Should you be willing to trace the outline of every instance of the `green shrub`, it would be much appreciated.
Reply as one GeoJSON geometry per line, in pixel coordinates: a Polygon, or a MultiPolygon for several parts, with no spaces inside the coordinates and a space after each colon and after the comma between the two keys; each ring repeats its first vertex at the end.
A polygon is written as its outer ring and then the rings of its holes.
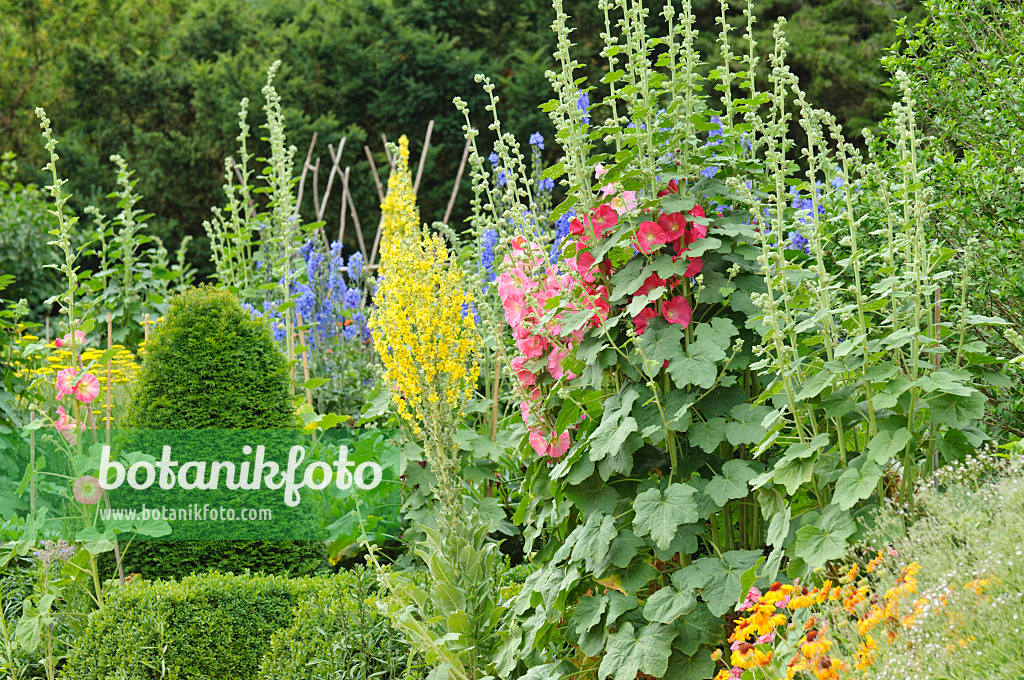
{"type": "Polygon", "coordinates": [[[109,596],[104,607],[91,615],[88,625],[69,656],[63,675],[66,680],[105,680],[116,677],[128,680],[171,678],[178,680],[232,680],[254,676],[273,632],[291,625],[295,606],[318,587],[318,581],[310,578],[291,579],[275,576],[206,574],[175,581],[133,583],[109,596]]]}
{"type": "Polygon", "coordinates": [[[404,638],[378,610],[376,579],[373,572],[362,567],[322,579],[314,592],[297,607],[292,626],[273,635],[258,676],[259,680],[278,680],[363,679],[373,677],[388,680],[410,680],[421,677],[416,671],[407,668],[411,650],[404,638]]]}
{"type": "Polygon", "coordinates": [[[127,422],[130,428],[179,430],[190,429],[263,429],[296,427],[297,421],[289,387],[289,368],[265,320],[252,318],[229,291],[203,286],[191,289],[172,299],[169,311],[150,336],[141,370],[134,389],[127,422]]]}
{"type": "MultiPolygon", "coordinates": [[[[127,424],[138,437],[146,437],[145,431],[221,430],[221,435],[211,435],[210,442],[220,442],[219,452],[230,450],[241,459],[241,448],[222,444],[231,438],[229,430],[274,430],[268,437],[285,437],[298,423],[291,397],[289,367],[265,320],[252,318],[229,291],[204,286],[188,290],[172,299],[168,312],[151,334],[129,409],[127,424]]],[[[136,541],[125,556],[125,571],[151,578],[180,578],[189,574],[214,570],[238,572],[248,570],[294,576],[311,572],[323,560],[323,546],[319,541],[263,540],[212,541],[183,539],[209,537],[200,524],[192,523],[175,528],[179,541],[136,541]]],[[[247,507],[275,507],[274,530],[285,526],[277,511],[281,494],[267,489],[244,496],[247,507]]],[[[166,507],[181,507],[182,490],[165,493],[166,507]]],[[[282,535],[307,537],[309,532],[290,533],[282,535]]],[[[244,538],[255,538],[243,528],[239,528],[244,538]]]]}

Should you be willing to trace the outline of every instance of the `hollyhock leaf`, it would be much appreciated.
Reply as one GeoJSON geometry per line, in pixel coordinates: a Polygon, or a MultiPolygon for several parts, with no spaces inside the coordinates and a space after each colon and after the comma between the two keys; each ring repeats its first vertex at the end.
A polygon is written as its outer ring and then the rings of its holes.
{"type": "Polygon", "coordinates": [[[763,556],[761,551],[751,550],[736,550],[723,553],[721,558],[715,557],[702,558],[695,563],[699,577],[704,584],[701,588],[701,595],[711,614],[721,616],[732,610],[741,597],[743,574],[756,565],[763,556]]]}
{"type": "MultiPolygon", "coordinates": [[[[673,647],[684,654],[695,655],[701,646],[711,641],[715,636],[721,625],[721,620],[710,612],[706,604],[699,601],[694,608],[673,624],[679,634],[673,643],[673,647]]],[[[704,654],[710,659],[709,655],[704,654]]]]}
{"type": "Polygon", "coordinates": [[[612,290],[610,301],[614,302],[622,298],[627,295],[632,295],[642,286],[647,277],[645,276],[641,277],[641,273],[645,266],[644,260],[637,258],[633,258],[621,269],[613,274],[611,278],[612,290]]]}
{"type": "Polygon", "coordinates": [[[767,433],[767,429],[761,425],[765,417],[772,412],[772,408],[765,406],[756,406],[749,404],[741,404],[734,407],[729,413],[736,421],[729,422],[726,427],[726,435],[731,445],[736,446],[743,444],[759,444],[767,433]]]}
{"type": "Polygon", "coordinates": [[[708,653],[700,654],[695,654],[672,660],[667,673],[665,677],[675,680],[704,680],[713,676],[716,664],[708,653]]]}
{"type": "Polygon", "coordinates": [[[696,596],[688,590],[682,592],[672,586],[665,586],[654,593],[646,602],[643,613],[645,619],[652,622],[670,624],[679,617],[692,609],[696,604],[696,596]]]}
{"type": "MultiPolygon", "coordinates": [[[[610,545],[606,559],[607,563],[622,569],[626,568],[632,561],[639,551],[646,543],[645,539],[638,538],[630,529],[622,529],[610,545]]],[[[600,573],[606,565],[602,565],[596,573],[600,573]]]]}
{"type": "Polygon", "coordinates": [[[662,210],[668,213],[683,212],[688,213],[696,204],[696,200],[688,196],[681,196],[677,194],[670,194],[661,201],[662,210]]]}
{"type": "Polygon", "coordinates": [[[684,356],[676,356],[670,360],[669,371],[676,386],[682,388],[692,384],[707,389],[713,386],[718,376],[718,367],[717,363],[726,357],[726,353],[710,339],[698,335],[694,342],[690,344],[684,356]]]}
{"type": "Polygon", "coordinates": [[[651,373],[656,374],[666,360],[670,361],[678,357],[681,349],[685,330],[677,324],[670,324],[659,318],[651,320],[645,333],[637,339],[651,373]]]}
{"type": "Polygon", "coordinates": [[[661,298],[666,292],[666,287],[660,286],[655,288],[645,295],[639,295],[635,296],[626,308],[626,313],[631,317],[636,317],[648,304],[661,298]]]}
{"type": "Polygon", "coordinates": [[[985,414],[986,397],[980,392],[975,390],[970,396],[963,396],[952,394],[941,394],[931,397],[927,401],[929,408],[932,424],[945,425],[951,428],[960,429],[966,427],[983,418],[985,414]]]}
{"type": "Polygon", "coordinates": [[[836,505],[829,505],[815,524],[804,526],[797,530],[793,548],[794,555],[804,560],[811,570],[822,566],[829,561],[842,558],[847,552],[847,539],[856,531],[856,526],[849,514],[836,505]]]}
{"type": "Polygon", "coordinates": [[[872,438],[867,445],[866,452],[868,460],[877,465],[884,465],[903,451],[914,438],[912,433],[906,428],[901,428],[893,432],[881,431],[872,438]]]}
{"type": "Polygon", "coordinates": [[[719,506],[723,506],[730,500],[746,497],[748,491],[749,481],[755,477],[757,473],[753,470],[748,462],[740,459],[734,459],[726,462],[723,466],[722,473],[713,477],[709,482],[705,491],[719,506]]]}
{"type": "Polygon", "coordinates": [[[609,636],[606,654],[602,660],[598,674],[603,678],[611,677],[612,680],[635,680],[639,671],[655,677],[664,677],[672,650],[672,642],[677,633],[674,628],[661,624],[650,624],[636,631],[632,623],[626,623],[623,627],[609,636]]]}
{"type": "Polygon", "coordinates": [[[691,244],[684,253],[688,257],[692,258],[699,257],[710,251],[714,251],[721,247],[722,243],[718,238],[712,237],[704,237],[691,244]]]}
{"type": "Polygon", "coordinates": [[[849,510],[860,501],[871,496],[876,489],[878,481],[883,473],[883,469],[869,459],[869,454],[864,454],[854,460],[838,479],[834,490],[832,502],[837,505],[843,510],[849,510]]]}
{"type": "Polygon", "coordinates": [[[594,571],[596,567],[606,556],[611,543],[617,535],[614,516],[595,513],[589,517],[572,550],[572,559],[577,562],[584,559],[588,571],[594,571]]]}
{"type": "Polygon", "coordinates": [[[590,595],[580,598],[575,607],[569,622],[569,630],[574,631],[578,635],[582,635],[601,622],[609,603],[608,598],[602,595],[590,595]]]}
{"type": "Polygon", "coordinates": [[[783,543],[788,536],[791,522],[791,508],[787,505],[784,512],[776,513],[773,517],[769,526],[767,534],[766,542],[770,545],[777,548],[782,547],[783,543]]]}
{"type": "MultiPolygon", "coordinates": [[[[697,551],[698,547],[697,537],[706,530],[706,525],[701,522],[694,522],[677,528],[675,536],[667,549],[661,549],[655,545],[654,550],[655,555],[659,560],[670,561],[675,557],[676,553],[691,554],[697,551]]],[[[693,479],[689,484],[693,485],[693,479]]],[[[701,512],[700,506],[697,512],[701,512]]]]}
{"type": "Polygon", "coordinates": [[[630,433],[637,429],[637,424],[635,419],[628,415],[635,401],[639,396],[635,389],[627,388],[623,393],[614,395],[607,400],[601,422],[591,435],[588,443],[590,447],[590,461],[599,462],[607,456],[616,454],[630,433]]]}
{"type": "Polygon", "coordinates": [[[664,491],[657,488],[651,488],[637,496],[633,506],[635,513],[634,522],[634,533],[638,536],[650,535],[655,544],[664,549],[668,548],[675,536],[677,528],[681,525],[697,521],[699,516],[693,495],[697,492],[693,487],[682,483],[674,483],[664,491]]]}
{"type": "Polygon", "coordinates": [[[624,593],[628,595],[635,595],[639,592],[644,591],[644,594],[653,580],[654,582],[659,576],[659,572],[646,561],[634,560],[624,570],[620,576],[620,583],[624,593]]]}
{"type": "Polygon", "coordinates": [[[725,426],[726,422],[724,418],[717,417],[704,421],[697,421],[692,423],[688,430],[688,438],[691,445],[699,447],[707,453],[713,452],[725,439],[725,426]]]}

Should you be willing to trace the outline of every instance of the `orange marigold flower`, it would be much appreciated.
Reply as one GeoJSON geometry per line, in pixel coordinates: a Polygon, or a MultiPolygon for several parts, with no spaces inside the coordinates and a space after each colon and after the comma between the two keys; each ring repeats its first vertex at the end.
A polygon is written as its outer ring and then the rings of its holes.
{"type": "Polygon", "coordinates": [[[870,561],[867,566],[866,571],[869,573],[875,571],[880,564],[883,558],[883,551],[879,549],[877,556],[870,561]]]}
{"type": "Polygon", "coordinates": [[[773,651],[764,652],[750,644],[745,643],[740,645],[738,649],[733,652],[731,658],[731,664],[736,667],[746,669],[767,666],[771,661],[773,651]]]}
{"type": "Polygon", "coordinates": [[[860,644],[855,654],[856,662],[855,667],[860,670],[864,670],[870,666],[875,660],[877,653],[877,644],[871,635],[867,635],[863,643],[860,644]]]}
{"type": "Polygon", "coordinates": [[[823,603],[828,597],[833,585],[831,580],[826,580],[823,585],[822,588],[816,591],[815,600],[816,603],[819,604],[823,603]]]}
{"type": "Polygon", "coordinates": [[[843,583],[848,583],[852,582],[857,575],[859,571],[859,566],[856,564],[854,564],[844,577],[839,580],[843,583]]]}

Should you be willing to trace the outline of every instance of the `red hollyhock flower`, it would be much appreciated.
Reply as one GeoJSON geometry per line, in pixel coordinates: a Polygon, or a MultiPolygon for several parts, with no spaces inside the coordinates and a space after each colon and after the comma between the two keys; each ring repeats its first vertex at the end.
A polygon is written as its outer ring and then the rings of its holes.
{"type": "Polygon", "coordinates": [[[638,335],[642,335],[646,330],[651,319],[657,316],[657,312],[651,307],[645,307],[633,320],[635,324],[637,333],[638,335]]]}
{"type": "Polygon", "coordinates": [[[659,215],[657,222],[664,232],[666,236],[666,241],[671,241],[680,238],[684,233],[687,223],[684,215],[680,212],[659,215]]]}
{"type": "Polygon", "coordinates": [[[662,190],[657,193],[657,197],[662,197],[670,194],[671,193],[678,194],[679,192],[677,180],[673,179],[668,184],[667,188],[662,190]]]}
{"type": "Polygon", "coordinates": [[[684,296],[677,296],[663,303],[662,308],[662,316],[670,323],[674,323],[682,325],[686,327],[690,324],[691,318],[691,307],[689,302],[684,296]]]}
{"type": "Polygon", "coordinates": [[[684,278],[690,278],[694,277],[702,271],[703,263],[701,258],[688,258],[688,265],[686,270],[683,275],[684,278]]]}
{"type": "Polygon", "coordinates": [[[592,228],[588,232],[588,236],[592,233],[598,238],[602,238],[606,232],[617,224],[620,215],[609,205],[605,204],[598,207],[592,215],[587,218],[587,223],[592,228]]]}
{"type": "Polygon", "coordinates": [[[666,284],[666,281],[656,274],[651,274],[645,281],[641,288],[633,295],[638,296],[642,296],[647,294],[653,289],[666,284]]]}
{"type": "Polygon", "coordinates": [[[641,223],[635,238],[636,244],[639,250],[645,254],[649,254],[660,245],[667,242],[664,231],[656,222],[646,221],[641,223]]]}

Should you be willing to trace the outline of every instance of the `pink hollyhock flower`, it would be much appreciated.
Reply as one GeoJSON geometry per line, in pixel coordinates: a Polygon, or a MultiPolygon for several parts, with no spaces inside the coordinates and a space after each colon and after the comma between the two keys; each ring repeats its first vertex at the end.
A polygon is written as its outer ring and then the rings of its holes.
{"type": "Polygon", "coordinates": [[[666,281],[656,274],[651,274],[645,281],[641,288],[633,295],[640,296],[646,295],[651,291],[657,287],[666,285],[666,281]]]}
{"type": "Polygon", "coordinates": [[[88,373],[84,373],[77,381],[73,389],[73,394],[77,400],[86,404],[90,403],[98,396],[99,390],[99,382],[95,375],[88,373]]]}
{"type": "Polygon", "coordinates": [[[698,204],[688,212],[691,216],[706,217],[702,207],[698,204]]]}
{"type": "Polygon", "coordinates": [[[58,418],[55,423],[55,427],[62,436],[72,445],[76,444],[77,440],[77,432],[79,427],[65,412],[62,406],[57,407],[58,418]]]}
{"type": "Polygon", "coordinates": [[[601,195],[605,198],[614,194],[616,190],[616,186],[613,182],[613,184],[608,184],[600,188],[601,195]]]}
{"type": "Polygon", "coordinates": [[[547,453],[549,457],[558,458],[565,454],[568,450],[570,446],[570,436],[568,431],[565,431],[550,443],[547,453]]]}
{"type": "Polygon", "coordinates": [[[608,205],[601,205],[590,215],[584,218],[587,227],[580,236],[580,243],[585,246],[589,244],[589,240],[592,236],[600,239],[604,237],[607,231],[617,225],[619,218],[618,212],[608,205]]]}
{"type": "Polygon", "coordinates": [[[568,430],[557,437],[553,434],[549,436],[545,436],[541,431],[534,430],[530,432],[529,440],[531,445],[538,454],[542,456],[548,456],[554,458],[560,457],[566,453],[570,445],[570,440],[568,430]]]}
{"type": "Polygon", "coordinates": [[[523,366],[526,361],[526,357],[519,356],[511,359],[511,366],[516,375],[517,379],[522,387],[528,387],[535,384],[537,375],[526,369],[523,366]]]}
{"type": "Polygon", "coordinates": [[[636,192],[632,191],[625,191],[620,196],[613,199],[610,206],[620,215],[633,210],[638,206],[638,201],[636,197],[636,192]]]}
{"type": "Polygon", "coordinates": [[[509,325],[514,327],[518,326],[522,323],[526,313],[525,299],[523,294],[519,291],[502,296],[502,301],[505,319],[509,325]]]}
{"type": "Polygon", "coordinates": [[[74,383],[77,372],[74,368],[66,368],[59,371],[56,376],[57,399],[61,399],[63,396],[73,394],[74,390],[74,383]]]}
{"type": "Polygon", "coordinates": [[[517,339],[516,345],[520,352],[527,358],[538,358],[544,354],[547,343],[541,336],[532,335],[521,339],[517,339]]]}
{"type": "Polygon", "coordinates": [[[649,221],[645,221],[641,223],[636,235],[635,240],[638,249],[646,255],[648,255],[660,245],[666,242],[664,232],[657,223],[649,221]]]}
{"type": "Polygon", "coordinates": [[[547,365],[548,371],[555,380],[559,380],[566,375],[563,365],[563,360],[568,355],[567,351],[557,348],[553,348],[549,355],[547,365]]]}
{"type": "Polygon", "coordinates": [[[664,214],[658,217],[657,222],[664,232],[666,236],[666,241],[670,241],[678,239],[683,236],[687,223],[684,215],[680,212],[664,214]]]}
{"type": "Polygon", "coordinates": [[[684,296],[676,296],[663,303],[662,308],[662,316],[670,323],[674,323],[682,325],[686,327],[690,324],[691,318],[691,309],[689,301],[684,296]]]}
{"type": "Polygon", "coordinates": [[[776,631],[773,630],[768,633],[758,637],[756,644],[763,644],[774,643],[776,636],[776,631]]]}
{"type": "MultiPolygon", "coordinates": [[[[56,348],[62,348],[71,345],[71,334],[69,333],[61,338],[57,338],[54,342],[56,348]]],[[[86,332],[80,331],[75,331],[75,344],[80,348],[84,342],[86,336],[86,332]]]]}
{"type": "MultiPolygon", "coordinates": [[[[590,308],[596,311],[590,322],[594,327],[598,326],[608,319],[610,312],[610,307],[607,298],[607,294],[596,296],[589,304],[590,308]]],[[[599,288],[604,289],[604,285],[599,288]]]]}
{"type": "Polygon", "coordinates": [[[607,169],[601,164],[595,164],[595,178],[599,179],[605,174],[607,173],[607,169]]]}
{"type": "Polygon", "coordinates": [[[633,320],[636,327],[637,334],[642,335],[647,329],[650,320],[656,316],[657,316],[657,312],[651,307],[645,307],[633,320]]]}
{"type": "Polygon", "coordinates": [[[73,492],[76,500],[81,503],[90,505],[95,504],[100,500],[103,490],[98,479],[92,476],[85,475],[78,478],[73,485],[73,492]]]}
{"type": "Polygon", "coordinates": [[[578,273],[583,281],[587,283],[593,283],[595,279],[594,275],[592,271],[596,262],[596,258],[590,253],[585,251],[579,253],[576,257],[569,259],[569,268],[578,273]]]}

